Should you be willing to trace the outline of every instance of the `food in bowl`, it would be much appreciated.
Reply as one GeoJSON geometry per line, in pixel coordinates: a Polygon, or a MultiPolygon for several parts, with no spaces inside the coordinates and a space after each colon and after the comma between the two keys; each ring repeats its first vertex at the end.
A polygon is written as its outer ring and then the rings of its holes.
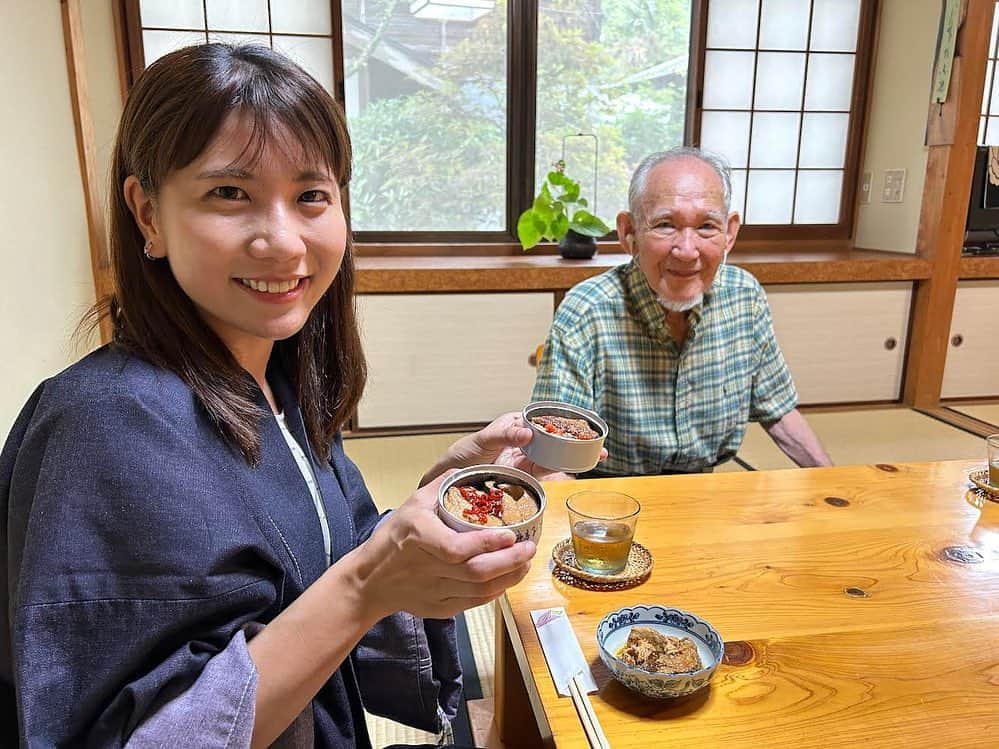
{"type": "Polygon", "coordinates": [[[537,425],[550,434],[580,440],[589,440],[596,439],[600,436],[585,419],[569,418],[550,415],[539,415],[531,418],[531,422],[537,425]]]}
{"type": "Polygon", "coordinates": [[[606,422],[596,413],[588,409],[566,403],[553,401],[535,401],[524,407],[522,415],[524,422],[533,432],[532,440],[520,450],[535,464],[552,470],[572,473],[582,473],[593,469],[599,462],[608,430],[606,422]]]}
{"type": "Polygon", "coordinates": [[[720,635],[709,623],[689,612],[667,606],[639,604],[614,611],[603,618],[597,628],[596,638],[600,658],[613,677],[629,688],[647,697],[665,699],[685,696],[707,686],[724,655],[724,643],[720,635]],[[656,631],[662,636],[690,641],[696,649],[701,666],[692,670],[673,673],[649,670],[626,662],[619,655],[626,647],[634,628],[643,628],[656,631]]]}
{"type": "Polygon", "coordinates": [[[443,500],[444,508],[453,516],[467,522],[490,527],[515,525],[526,521],[538,513],[539,501],[529,490],[521,485],[493,480],[448,487],[443,500]]]}
{"type": "Polygon", "coordinates": [[[498,465],[478,465],[468,467],[455,472],[442,481],[438,490],[437,514],[446,526],[457,532],[474,532],[490,526],[504,527],[513,532],[517,541],[537,541],[542,529],[547,500],[543,485],[530,474],[515,468],[498,465]],[[511,496],[506,501],[505,513],[502,504],[488,499],[488,492],[495,489],[511,496]],[[478,508],[487,512],[470,512],[473,517],[469,518],[463,514],[475,500],[479,500],[478,508]],[[472,487],[476,493],[467,490],[462,494],[461,487],[472,487]],[[457,496],[453,491],[448,501],[448,494],[452,488],[457,488],[457,496]],[[486,494],[485,499],[481,498],[479,493],[486,494]],[[446,507],[449,502],[453,510],[446,507]],[[481,518],[483,523],[475,522],[481,518]],[[517,517],[525,518],[518,521],[517,517]]]}
{"type": "Polygon", "coordinates": [[[686,637],[675,637],[663,634],[649,627],[635,626],[630,629],[626,643],[616,654],[617,658],[629,665],[654,673],[676,674],[701,670],[703,665],[694,642],[686,637]]]}

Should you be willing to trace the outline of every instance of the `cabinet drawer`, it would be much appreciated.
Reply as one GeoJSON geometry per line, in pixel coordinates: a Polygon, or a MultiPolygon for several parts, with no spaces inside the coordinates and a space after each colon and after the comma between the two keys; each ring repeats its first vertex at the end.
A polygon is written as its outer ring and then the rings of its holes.
{"type": "Polygon", "coordinates": [[[979,397],[999,395],[999,281],[962,281],[957,289],[942,387],[942,397],[979,397]]]}
{"type": "Polygon", "coordinates": [[[528,363],[528,355],[544,340],[552,322],[554,301],[552,293],[512,293],[500,294],[359,295],[357,308],[370,372],[365,394],[358,408],[358,428],[365,428],[487,422],[504,411],[519,410],[529,401],[536,372],[528,363]]]}
{"type": "Polygon", "coordinates": [[[767,290],[776,333],[803,404],[894,400],[899,399],[912,290],[910,283],[880,283],[876,284],[819,284],[771,286],[767,290]]]}

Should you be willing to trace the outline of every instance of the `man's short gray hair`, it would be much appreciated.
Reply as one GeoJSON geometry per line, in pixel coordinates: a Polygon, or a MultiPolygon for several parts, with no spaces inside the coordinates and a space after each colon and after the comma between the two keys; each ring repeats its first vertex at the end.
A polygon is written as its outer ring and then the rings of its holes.
{"type": "Polygon", "coordinates": [[[628,195],[629,210],[637,223],[642,219],[641,206],[647,184],[649,175],[653,169],[663,163],[686,158],[696,158],[711,167],[717,174],[722,184],[723,192],[724,209],[727,215],[730,209],[732,193],[732,184],[731,169],[726,159],[720,155],[694,147],[685,146],[654,153],[643,159],[634,172],[630,183],[628,195]]]}

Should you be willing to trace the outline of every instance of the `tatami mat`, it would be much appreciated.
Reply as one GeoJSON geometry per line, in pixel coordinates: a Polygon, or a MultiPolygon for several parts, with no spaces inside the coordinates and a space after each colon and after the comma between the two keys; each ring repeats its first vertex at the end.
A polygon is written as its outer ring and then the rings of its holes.
{"type": "MultiPolygon", "coordinates": [[[[481,689],[483,699],[492,701],[493,693],[493,681],[495,657],[494,645],[495,641],[495,611],[493,602],[465,611],[465,619],[481,689]]],[[[366,714],[366,722],[373,746],[377,749],[395,744],[436,744],[437,736],[383,718],[366,714]]]]}
{"type": "Polygon", "coordinates": [[[999,404],[976,404],[974,405],[953,405],[948,407],[953,410],[984,422],[998,426],[996,431],[999,431],[999,404]]]}
{"type": "MultiPolygon", "coordinates": [[[[835,463],[840,465],[977,458],[984,452],[984,444],[980,438],[909,409],[898,408],[805,414],[806,418],[835,463]]],[[[737,456],[758,470],[793,468],[794,464],[786,457],[758,424],[752,424],[737,456]]]]}
{"type": "Polygon", "coordinates": [[[469,634],[483,698],[492,698],[495,666],[495,610],[493,602],[465,611],[465,618],[469,634]]]}
{"type": "Polygon", "coordinates": [[[714,472],[740,472],[746,470],[745,468],[734,460],[731,460],[716,467],[714,472]]]}
{"type": "Polygon", "coordinates": [[[417,745],[426,744],[437,745],[437,735],[422,731],[382,718],[365,713],[365,716],[369,735],[374,749],[379,749],[396,744],[405,744],[417,745]]]}

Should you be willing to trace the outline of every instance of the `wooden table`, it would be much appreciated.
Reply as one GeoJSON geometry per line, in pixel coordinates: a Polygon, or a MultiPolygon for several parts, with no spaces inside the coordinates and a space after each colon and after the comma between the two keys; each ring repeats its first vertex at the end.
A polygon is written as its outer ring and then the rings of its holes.
{"type": "Polygon", "coordinates": [[[765,747],[999,747],[999,505],[977,499],[965,477],[977,463],[960,461],[553,483],[546,484],[549,502],[537,558],[527,578],[505,595],[497,609],[496,722],[506,749],[589,746],[571,701],[556,693],[528,611],[564,605],[600,690],[590,698],[613,747],[765,747]],[[595,630],[605,613],[636,603],[671,605],[695,613],[713,624],[726,642],[726,657],[708,689],[677,701],[644,699],[612,679],[598,657],[595,630]],[[563,498],[583,487],[623,490],[643,503],[636,539],[651,549],[656,564],[648,582],[629,590],[597,593],[562,584],[551,575],[550,550],[569,533],[563,498]]]}

